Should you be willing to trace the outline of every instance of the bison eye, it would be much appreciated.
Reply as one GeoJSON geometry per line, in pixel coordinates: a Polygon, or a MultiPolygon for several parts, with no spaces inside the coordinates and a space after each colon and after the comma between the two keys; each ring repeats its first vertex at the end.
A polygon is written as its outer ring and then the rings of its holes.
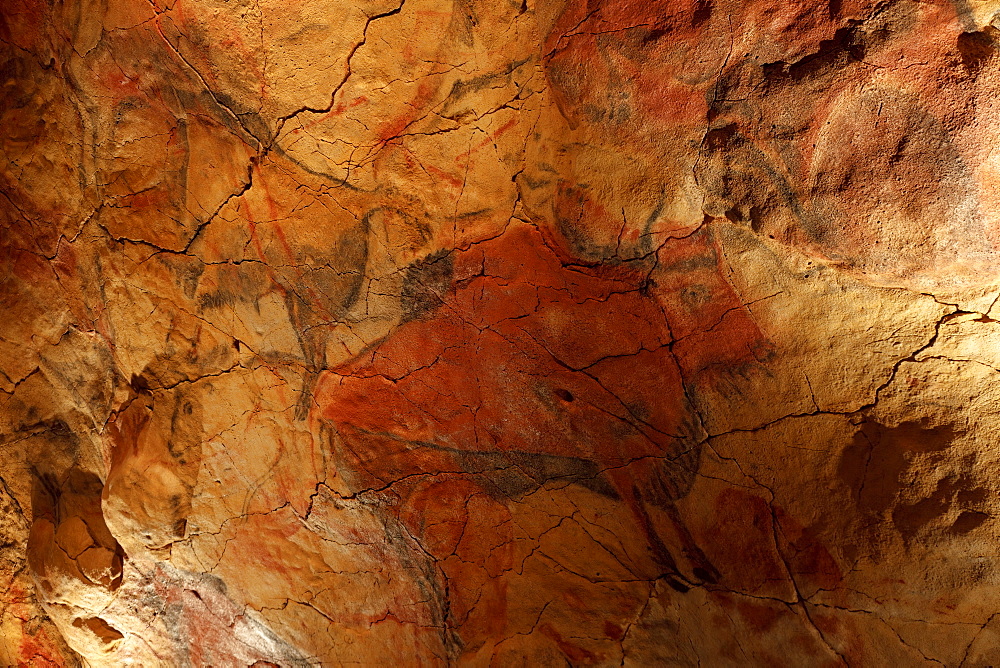
{"type": "Polygon", "coordinates": [[[554,394],[558,397],[564,401],[569,402],[573,402],[574,398],[573,394],[567,390],[559,388],[554,390],[554,394]]]}

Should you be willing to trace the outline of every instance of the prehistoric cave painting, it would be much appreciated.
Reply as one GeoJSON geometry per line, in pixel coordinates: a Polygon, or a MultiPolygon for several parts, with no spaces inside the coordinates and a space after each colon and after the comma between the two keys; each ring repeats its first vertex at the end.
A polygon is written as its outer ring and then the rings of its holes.
{"type": "Polygon", "coordinates": [[[140,590],[149,600],[148,608],[157,610],[158,614],[149,616],[146,623],[162,627],[163,635],[170,639],[171,650],[176,661],[185,665],[200,666],[235,664],[241,665],[302,666],[310,664],[299,652],[227,596],[224,583],[209,575],[185,572],[161,562],[141,573],[140,590]]]}
{"type": "Polygon", "coordinates": [[[852,21],[819,43],[817,50],[790,62],[781,60],[763,64],[740,59],[724,66],[709,101],[709,129],[704,139],[697,174],[707,193],[706,210],[747,225],[762,234],[817,253],[877,282],[921,286],[990,282],[996,223],[979,209],[980,184],[971,166],[981,159],[967,147],[970,129],[992,117],[992,110],[961,116],[954,111],[966,105],[970,91],[995,74],[999,62],[979,44],[972,67],[954,12],[908,3],[900,3],[875,10],[864,19],[852,21]],[[941,69],[927,68],[928,61],[912,63],[913,71],[902,76],[883,65],[908,58],[913,40],[924,40],[935,47],[927,56],[952,73],[947,82],[937,78],[941,69]]]}
{"type": "MultiPolygon", "coordinates": [[[[674,181],[679,189],[693,170],[707,214],[753,228],[755,232],[821,256],[875,282],[918,286],[984,284],[993,280],[998,221],[981,206],[993,168],[984,166],[973,137],[996,120],[996,110],[969,103],[976,90],[987,90],[1000,69],[995,28],[973,33],[962,32],[971,15],[950,6],[900,2],[861,11],[865,3],[837,3],[826,12],[791,3],[782,8],[744,5],[729,13],[709,2],[651,3],[569,3],[553,24],[542,60],[553,99],[570,127],[587,137],[588,147],[602,146],[621,163],[633,164],[683,143],[697,147],[694,166],[661,164],[663,182],[674,181]],[[918,60],[911,52],[915,40],[931,46],[918,60]],[[772,54],[770,61],[746,56],[751,49],[772,54]],[[741,30],[741,26],[770,26],[764,31],[741,30]],[[650,132],[669,123],[670,132],[650,132]],[[635,123],[637,117],[656,122],[635,123]],[[903,61],[905,72],[893,67],[903,61]]],[[[605,183],[602,173],[557,164],[561,176],[573,185],[602,191],[598,200],[613,211],[618,189],[648,201],[650,184],[617,181],[605,183]]],[[[601,224],[588,217],[580,224],[590,236],[613,246],[618,227],[611,216],[601,224]]]]}
{"type": "Polygon", "coordinates": [[[726,58],[727,36],[706,29],[712,21],[727,20],[712,3],[705,0],[674,1],[658,0],[652,2],[636,3],[627,1],[567,3],[549,31],[544,49],[546,67],[562,111],[571,123],[613,123],[630,134],[638,129],[630,121],[637,117],[651,117],[655,124],[704,120],[705,102],[692,93],[716,74],[726,58]],[[695,61],[686,61],[676,57],[689,54],[703,44],[721,47],[718,53],[705,54],[695,61]]]}
{"type": "MultiPolygon", "coordinates": [[[[900,360],[935,367],[915,353],[947,340],[936,301],[914,290],[879,291],[857,281],[900,284],[992,280],[996,165],[996,32],[981,17],[994,3],[837,0],[831,2],[378,0],[33,2],[0,16],[0,50],[8,53],[3,221],[4,306],[1,457],[39,463],[29,566],[12,588],[24,661],[69,654],[20,587],[35,572],[42,602],[74,598],[75,609],[51,606],[60,633],[89,660],[267,664],[436,661],[475,657],[493,663],[666,663],[689,651],[690,663],[780,663],[778,645],[808,664],[836,658],[909,666],[880,654],[919,619],[920,636],[939,622],[949,637],[986,630],[995,583],[984,565],[957,586],[927,585],[941,605],[899,595],[887,582],[923,567],[901,556],[961,538],[972,545],[991,530],[988,451],[933,423],[825,421],[907,385],[900,360]],[[873,570],[869,546],[844,549],[865,521],[906,545],[873,570]],[[34,430],[66,441],[26,447],[34,430]],[[852,528],[847,539],[829,529],[835,515],[852,528]]],[[[968,335],[989,374],[991,341],[968,335]]],[[[30,475],[13,487],[26,508],[30,475]]]]}
{"type": "Polygon", "coordinates": [[[315,391],[315,418],[332,428],[331,447],[338,475],[353,495],[382,498],[390,513],[440,567],[437,597],[450,597],[442,622],[456,633],[468,651],[504,628],[504,573],[512,568],[509,505],[545,485],[580,485],[626,504],[658,566],[647,578],[665,574],[680,592],[690,579],[714,581],[718,573],[693,540],[673,504],[691,489],[705,436],[691,394],[742,365],[753,364],[764,337],[722,277],[708,228],[687,239],[674,239],[645,261],[612,264],[575,261],[548,232],[518,223],[502,235],[419,263],[409,275],[422,291],[411,289],[410,319],[354,359],[321,375],[315,391]],[[683,345],[691,338],[699,338],[697,355],[683,345]]]}
{"type": "MultiPolygon", "coordinates": [[[[83,130],[81,136],[80,181],[95,183],[92,192],[102,204],[94,210],[94,221],[113,236],[176,251],[184,250],[228,195],[248,183],[247,162],[259,147],[257,141],[201,82],[177,53],[165,45],[154,20],[138,30],[106,33],[87,47],[93,51],[87,67],[68,67],[67,76],[75,83],[73,101],[83,130]],[[118,59],[119,49],[139,53],[147,43],[163,44],[164,48],[151,50],[148,59],[118,59]],[[136,212],[154,210],[159,214],[137,220],[136,212]]],[[[92,17],[81,17],[76,29],[85,32],[92,17]]]]}
{"type": "Polygon", "coordinates": [[[244,325],[260,318],[265,305],[279,312],[266,316],[276,333],[282,330],[277,325],[281,320],[291,325],[287,336],[256,352],[272,363],[297,364],[303,367],[307,387],[324,360],[327,326],[341,322],[360,297],[370,250],[369,216],[354,217],[322,189],[330,184],[326,178],[311,176],[289,160],[277,155],[251,168],[254,188],[234,199],[223,215],[239,221],[237,228],[207,229],[193,246],[198,255],[213,263],[198,277],[197,294],[200,310],[214,321],[232,318],[244,325]]]}
{"type": "Polygon", "coordinates": [[[10,604],[8,610],[15,616],[22,620],[20,631],[21,635],[16,648],[4,648],[7,653],[5,660],[22,665],[59,666],[63,665],[63,658],[67,649],[58,632],[50,633],[49,629],[54,629],[50,622],[31,618],[33,606],[27,604],[33,594],[14,584],[8,591],[10,604]]]}

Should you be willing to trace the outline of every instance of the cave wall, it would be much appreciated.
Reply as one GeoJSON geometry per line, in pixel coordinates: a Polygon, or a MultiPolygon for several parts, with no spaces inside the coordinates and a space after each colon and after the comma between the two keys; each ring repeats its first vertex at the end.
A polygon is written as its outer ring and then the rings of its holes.
{"type": "Polygon", "coordinates": [[[998,374],[1000,370],[1000,122],[1000,2],[884,0],[587,0],[19,0],[0,7],[0,267],[0,665],[605,665],[986,666],[1000,662],[998,374]]]}

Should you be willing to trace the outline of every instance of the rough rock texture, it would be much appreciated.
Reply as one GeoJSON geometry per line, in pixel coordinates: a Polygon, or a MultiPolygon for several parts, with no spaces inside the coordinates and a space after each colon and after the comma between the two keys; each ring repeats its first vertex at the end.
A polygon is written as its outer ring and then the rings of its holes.
{"type": "Polygon", "coordinates": [[[665,0],[14,0],[0,8],[0,217],[0,665],[609,665],[982,666],[1000,663],[1000,415],[1000,150],[1000,3],[992,0],[665,0]]]}

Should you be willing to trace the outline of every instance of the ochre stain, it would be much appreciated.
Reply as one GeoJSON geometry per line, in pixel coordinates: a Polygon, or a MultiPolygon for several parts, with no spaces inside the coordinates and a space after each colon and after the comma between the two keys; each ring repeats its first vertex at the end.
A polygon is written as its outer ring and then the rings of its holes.
{"type": "MultiPolygon", "coordinates": [[[[496,578],[510,568],[512,536],[504,497],[481,488],[476,472],[517,467],[518,456],[556,457],[581,483],[601,476],[636,519],[659,563],[674,573],[677,568],[647,507],[651,504],[667,507],[686,492],[696,465],[700,434],[673,347],[672,318],[686,335],[703,334],[702,345],[718,352],[710,369],[697,369],[706,379],[753,358],[751,351],[763,338],[722,278],[712,243],[701,237],[674,241],[660,249],[657,265],[691,265],[690,280],[717,284],[704,290],[708,304],[668,303],[657,297],[666,288],[684,289],[682,274],[665,274],[665,286],[655,287],[650,280],[652,263],[579,263],[546,231],[519,224],[498,237],[451,252],[452,287],[434,295],[438,307],[398,326],[390,335],[345,364],[321,374],[316,386],[313,417],[334,424],[338,473],[353,491],[386,490],[390,510],[437,561],[444,577],[453,582],[452,612],[459,621],[471,611],[460,592],[476,591],[477,610],[488,611],[493,620],[470,618],[461,635],[467,646],[503,630],[506,594],[496,578]],[[717,326],[731,312],[737,327],[717,326]]],[[[675,511],[667,510],[688,556],[697,561],[700,553],[675,511]]],[[[564,643],[559,646],[568,656],[586,652],[564,643]]],[[[700,563],[706,574],[714,571],[709,563],[700,563]]]]}

